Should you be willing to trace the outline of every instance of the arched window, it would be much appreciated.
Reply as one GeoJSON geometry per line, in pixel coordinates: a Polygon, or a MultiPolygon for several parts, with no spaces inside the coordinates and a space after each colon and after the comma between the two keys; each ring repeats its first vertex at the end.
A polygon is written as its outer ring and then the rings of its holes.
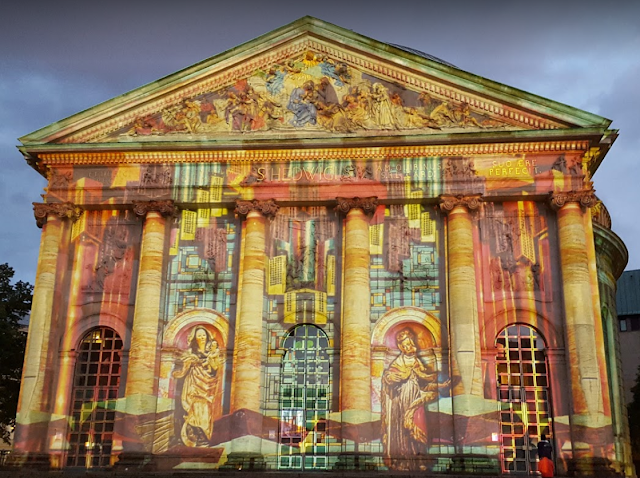
{"type": "Polygon", "coordinates": [[[552,418],[550,408],[550,393],[547,363],[545,353],[545,345],[541,336],[531,327],[524,325],[512,325],[503,330],[498,336],[496,343],[499,350],[496,360],[497,374],[498,398],[500,402],[501,450],[502,472],[507,473],[534,473],[537,469],[537,456],[535,446],[543,433],[549,437],[552,433],[552,418]]]}
{"type": "Polygon", "coordinates": [[[284,346],[286,350],[282,363],[280,385],[280,426],[279,469],[325,469],[327,465],[327,422],[330,406],[330,362],[328,354],[328,338],[320,328],[310,325],[302,325],[295,328],[285,339],[284,346]]]}
{"type": "Polygon", "coordinates": [[[69,444],[66,466],[79,466],[88,468],[109,466],[110,462],[114,428],[116,402],[119,392],[121,368],[121,352],[123,342],[115,331],[105,326],[89,331],[83,338],[78,346],[72,393],[71,421],[68,438],[69,444]]]}

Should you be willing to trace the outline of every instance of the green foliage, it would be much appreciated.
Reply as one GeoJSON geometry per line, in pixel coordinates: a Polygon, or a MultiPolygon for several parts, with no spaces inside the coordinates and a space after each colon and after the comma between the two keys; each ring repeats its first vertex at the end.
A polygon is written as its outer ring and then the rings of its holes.
{"type": "Polygon", "coordinates": [[[633,396],[632,402],[628,405],[628,415],[631,439],[632,453],[635,461],[640,460],[640,368],[639,366],[635,384],[631,389],[633,396]]]}
{"type": "Polygon", "coordinates": [[[9,444],[10,433],[15,423],[15,417],[17,408],[26,339],[26,327],[22,322],[28,315],[31,309],[32,293],[33,288],[30,284],[19,281],[12,285],[11,280],[14,275],[14,270],[6,263],[0,265],[0,438],[9,444]]]}

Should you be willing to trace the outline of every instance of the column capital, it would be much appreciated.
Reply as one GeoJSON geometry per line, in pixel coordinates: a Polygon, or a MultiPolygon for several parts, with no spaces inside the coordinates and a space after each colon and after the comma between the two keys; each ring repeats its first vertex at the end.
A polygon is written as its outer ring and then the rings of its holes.
{"type": "Polygon", "coordinates": [[[267,200],[236,200],[235,214],[246,217],[252,210],[258,212],[264,216],[271,217],[275,216],[279,208],[276,202],[272,198],[267,200]]]}
{"type": "Polygon", "coordinates": [[[166,217],[174,217],[178,215],[178,209],[173,200],[152,200],[148,201],[133,201],[133,211],[137,216],[144,217],[150,212],[157,212],[166,217]]]}
{"type": "Polygon", "coordinates": [[[450,212],[457,206],[462,206],[469,210],[475,210],[479,208],[483,199],[481,194],[476,194],[474,195],[441,195],[439,198],[439,204],[440,208],[443,212],[448,214],[450,212]]]}
{"type": "Polygon", "coordinates": [[[378,203],[377,197],[370,197],[364,198],[356,197],[350,198],[336,197],[337,205],[334,210],[340,213],[347,214],[351,209],[358,208],[362,209],[366,213],[372,213],[376,210],[378,203]]]}
{"type": "Polygon", "coordinates": [[[550,203],[553,209],[558,210],[562,208],[565,204],[574,202],[575,203],[579,203],[582,207],[591,208],[595,206],[598,202],[598,200],[592,187],[589,189],[564,192],[552,192],[549,197],[550,203]]]}
{"type": "Polygon", "coordinates": [[[36,223],[39,228],[42,228],[46,222],[49,215],[55,215],[62,219],[68,218],[75,222],[83,213],[83,208],[70,202],[56,203],[37,203],[33,202],[33,207],[36,223]]]}

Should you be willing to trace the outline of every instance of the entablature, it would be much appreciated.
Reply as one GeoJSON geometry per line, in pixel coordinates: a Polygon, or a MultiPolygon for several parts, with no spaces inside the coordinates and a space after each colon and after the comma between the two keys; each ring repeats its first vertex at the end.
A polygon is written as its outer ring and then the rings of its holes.
{"type": "Polygon", "coordinates": [[[230,205],[237,200],[274,199],[285,205],[329,204],[337,197],[378,197],[383,204],[410,204],[435,202],[440,195],[480,194],[489,201],[543,200],[552,192],[579,191],[589,180],[588,161],[592,156],[592,143],[587,139],[538,142],[420,145],[338,148],[171,151],[111,151],[40,153],[41,166],[46,167],[49,184],[46,198],[69,202],[81,196],[83,204],[126,204],[132,201],[170,199],[189,208],[202,204],[230,205]]]}

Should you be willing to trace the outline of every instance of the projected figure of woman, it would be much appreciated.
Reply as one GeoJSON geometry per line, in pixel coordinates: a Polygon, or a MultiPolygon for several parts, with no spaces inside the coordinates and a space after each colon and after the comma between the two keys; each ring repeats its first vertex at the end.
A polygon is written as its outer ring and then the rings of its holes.
{"type": "Polygon", "coordinates": [[[221,369],[220,353],[217,342],[203,326],[196,326],[188,337],[189,349],[184,352],[180,358],[183,367],[172,374],[176,378],[184,378],[181,397],[181,402],[185,413],[184,418],[184,423],[181,430],[181,439],[186,446],[202,446],[208,443],[212,435],[214,419],[214,408],[219,379],[218,375],[221,369]]]}
{"type": "Polygon", "coordinates": [[[423,363],[419,357],[415,333],[407,327],[396,333],[396,342],[400,353],[383,373],[382,380],[382,429],[385,463],[392,469],[400,470],[419,469],[419,464],[416,455],[424,453],[427,436],[425,405],[437,399],[439,387],[446,387],[449,383],[437,384],[438,374],[432,365],[423,363]]]}

